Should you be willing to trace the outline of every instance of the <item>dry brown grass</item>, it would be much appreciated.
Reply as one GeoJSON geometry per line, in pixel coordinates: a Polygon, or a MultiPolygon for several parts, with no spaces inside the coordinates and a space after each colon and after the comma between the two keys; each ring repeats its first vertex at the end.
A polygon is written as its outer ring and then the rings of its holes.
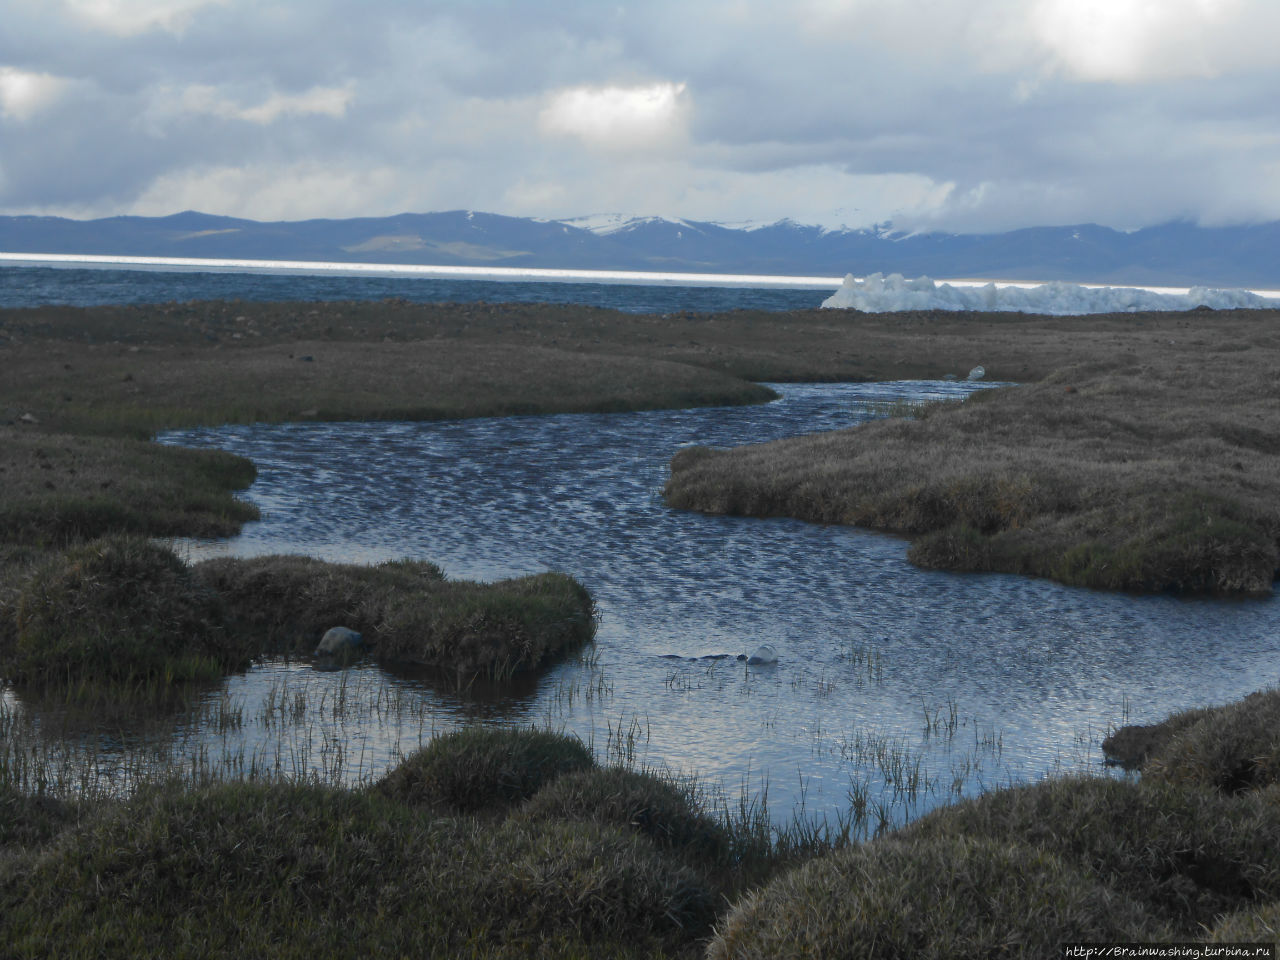
{"type": "Polygon", "coordinates": [[[158,536],[228,536],[237,532],[243,522],[258,518],[257,508],[234,497],[232,491],[248,487],[255,475],[254,467],[248,460],[225,452],[161,446],[140,440],[39,433],[0,424],[0,541],[55,544],[115,532],[135,532],[158,536]]]}
{"type": "Polygon", "coordinates": [[[1143,912],[1139,905],[1050,853],[1014,841],[952,835],[919,840],[889,836],[811,861],[738,901],[720,921],[706,955],[711,960],[782,960],[814,957],[837,958],[1040,958],[1058,955],[1063,942],[1162,940],[1164,931],[1143,912]]]}
{"type": "MultiPolygon", "coordinates": [[[[1255,326],[1241,313],[1124,314],[1066,318],[1002,313],[960,313],[941,311],[877,314],[818,309],[781,312],[741,310],[717,314],[636,315],[599,308],[549,304],[416,304],[400,301],[348,303],[264,303],[220,302],[89,308],[51,307],[0,311],[0,344],[6,336],[11,348],[34,343],[95,344],[99,350],[138,347],[140,353],[172,348],[232,353],[268,345],[312,341],[404,344],[416,341],[543,348],[583,356],[611,355],[668,360],[756,381],[841,381],[934,378],[984,364],[989,378],[1030,382],[1078,360],[1144,354],[1170,345],[1193,352],[1214,348],[1214,338],[1230,340],[1255,326]]],[[[385,352],[392,364],[399,349],[391,345],[385,352]]]]}
{"type": "MultiPolygon", "coordinates": [[[[675,456],[665,498],[673,506],[720,513],[793,516],[820,522],[856,524],[918,537],[909,556],[920,565],[960,570],[996,570],[1052,577],[1066,582],[1113,589],[1267,593],[1280,563],[1280,381],[1274,376],[1280,356],[1275,313],[1230,314],[1215,332],[1216,317],[1204,319],[1205,334],[1188,345],[1149,343],[1142,353],[1110,360],[1095,356],[1059,370],[1037,383],[977,395],[962,405],[940,407],[919,420],[880,420],[853,429],[726,451],[690,448],[675,456]]],[[[1084,356],[1098,353],[1096,340],[1082,340],[1075,345],[1084,356]]],[[[1153,322],[1179,323],[1166,314],[1153,322]]]]}
{"type": "Polygon", "coordinates": [[[125,347],[76,344],[14,348],[0,403],[33,415],[45,429],[83,433],[149,433],[160,429],[229,422],[308,420],[414,420],[561,412],[601,412],[653,408],[760,402],[774,396],[764,388],[724,375],[669,361],[606,355],[589,356],[539,346],[422,341],[404,343],[304,341],[222,350],[215,347],[147,347],[135,353],[125,347]]]}
{"type": "Polygon", "coordinates": [[[1274,800],[1280,797],[1280,690],[1274,688],[1253,693],[1242,699],[1225,705],[1182,711],[1153,726],[1120,728],[1104,745],[1104,751],[1125,760],[1124,748],[1136,742],[1145,747],[1138,758],[1145,779],[1208,789],[1231,795],[1265,790],[1274,800]]]}
{"type": "Polygon", "coordinates": [[[594,601],[583,587],[565,574],[547,573],[488,583],[446,581],[439,568],[429,562],[402,560],[372,566],[333,564],[302,556],[270,556],[246,559],[222,557],[196,565],[194,576],[212,589],[227,606],[230,623],[256,637],[262,647],[309,654],[327,628],[340,624],[364,634],[364,644],[379,661],[437,668],[465,683],[478,676],[506,679],[516,672],[533,669],[591,640],[596,628],[594,601]]]}
{"type": "Polygon", "coordinates": [[[1127,782],[1099,776],[1072,776],[998,790],[933,811],[895,834],[906,839],[968,838],[1021,843],[1050,854],[1119,892],[1180,937],[1193,938],[1222,913],[1276,900],[1280,895],[1280,807],[1263,794],[1227,798],[1216,791],[1159,782],[1127,782]]]}

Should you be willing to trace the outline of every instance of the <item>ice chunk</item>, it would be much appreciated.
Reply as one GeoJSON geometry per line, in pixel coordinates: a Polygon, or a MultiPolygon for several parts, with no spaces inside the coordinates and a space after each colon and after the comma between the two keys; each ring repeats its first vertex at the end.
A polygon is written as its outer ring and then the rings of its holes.
{"type": "Polygon", "coordinates": [[[926,276],[909,280],[900,274],[874,273],[861,281],[848,274],[838,290],[821,305],[828,308],[850,308],[871,312],[892,312],[910,310],[1016,311],[1056,315],[1071,315],[1158,310],[1189,310],[1201,305],[1217,309],[1246,308],[1273,308],[1280,305],[1277,301],[1243,289],[1190,288],[1186,293],[1162,292],[1140,288],[1086,286],[1072,283],[1056,282],[1030,286],[986,284],[937,283],[926,276]]]}

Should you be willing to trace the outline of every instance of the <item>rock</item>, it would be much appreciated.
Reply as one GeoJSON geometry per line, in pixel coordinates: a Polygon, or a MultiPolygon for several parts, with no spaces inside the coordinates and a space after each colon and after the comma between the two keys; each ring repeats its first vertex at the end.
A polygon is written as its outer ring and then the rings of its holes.
{"type": "Polygon", "coordinates": [[[362,634],[345,627],[338,626],[331,628],[324,634],[315,650],[315,656],[325,655],[337,656],[350,654],[362,644],[362,634]]]}
{"type": "Polygon", "coordinates": [[[967,380],[972,381],[980,380],[984,378],[986,372],[984,367],[979,365],[972,368],[967,376],[967,380]]]}
{"type": "Polygon", "coordinates": [[[778,658],[775,648],[769,644],[761,644],[746,660],[747,665],[754,665],[775,664],[778,658]]]}

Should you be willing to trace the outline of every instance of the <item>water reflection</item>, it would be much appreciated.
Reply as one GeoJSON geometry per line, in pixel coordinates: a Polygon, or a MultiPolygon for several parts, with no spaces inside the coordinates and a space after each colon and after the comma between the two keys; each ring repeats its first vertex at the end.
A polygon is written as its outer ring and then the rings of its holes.
{"type": "MultiPolygon", "coordinates": [[[[1232,602],[1107,594],[1004,575],[955,575],[912,568],[899,538],[777,519],[709,517],[666,509],[658,496],[671,454],[685,443],[729,445],[847,426],[867,417],[868,403],[964,395],[974,384],[919,382],[859,385],[776,385],[785,399],[763,407],[413,423],[241,426],[169,434],[164,442],[223,447],[254,459],[260,476],[249,494],[264,515],[233,542],[190,545],[191,556],[303,552],[335,561],[368,562],[400,557],[434,560],[454,578],[493,579],[558,568],[580,578],[597,598],[603,619],[587,659],[560,664],[512,689],[464,691],[367,666],[339,674],[310,674],[302,664],[265,664],[229,681],[219,695],[241,705],[240,740],[222,730],[219,742],[251,763],[293,762],[321,772],[369,776],[435,733],[466,721],[561,726],[592,742],[599,754],[696,774],[733,792],[767,781],[771,808],[783,820],[802,802],[808,813],[847,807],[851,794],[891,805],[896,818],[963,792],[1100,762],[1097,744],[1111,723],[1152,721],[1182,707],[1230,700],[1274,681],[1280,657],[1280,605],[1270,601],[1232,602]],[[747,652],[766,641],[778,648],[778,665],[752,668],[734,659],[690,659],[747,652]],[[272,707],[283,686],[299,717],[272,707]],[[343,696],[366,703],[348,715],[332,707],[343,696]]],[[[206,721],[182,732],[180,750],[197,751],[212,734],[206,721]]]]}

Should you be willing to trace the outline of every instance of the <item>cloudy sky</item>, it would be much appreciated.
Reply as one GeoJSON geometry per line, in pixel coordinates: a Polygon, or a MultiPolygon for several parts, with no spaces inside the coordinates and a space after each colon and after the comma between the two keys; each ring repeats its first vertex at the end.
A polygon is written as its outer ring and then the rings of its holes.
{"type": "Polygon", "coordinates": [[[856,228],[887,220],[916,229],[988,231],[1028,225],[1096,222],[1124,230],[1180,218],[1212,225],[1280,219],[1280,4],[1273,0],[768,0],[558,0],[423,2],[384,0],[0,0],[0,212],[84,217],[167,214],[187,209],[259,219],[302,219],[461,209],[558,218],[609,212],[728,221],[795,221],[856,228]]]}

